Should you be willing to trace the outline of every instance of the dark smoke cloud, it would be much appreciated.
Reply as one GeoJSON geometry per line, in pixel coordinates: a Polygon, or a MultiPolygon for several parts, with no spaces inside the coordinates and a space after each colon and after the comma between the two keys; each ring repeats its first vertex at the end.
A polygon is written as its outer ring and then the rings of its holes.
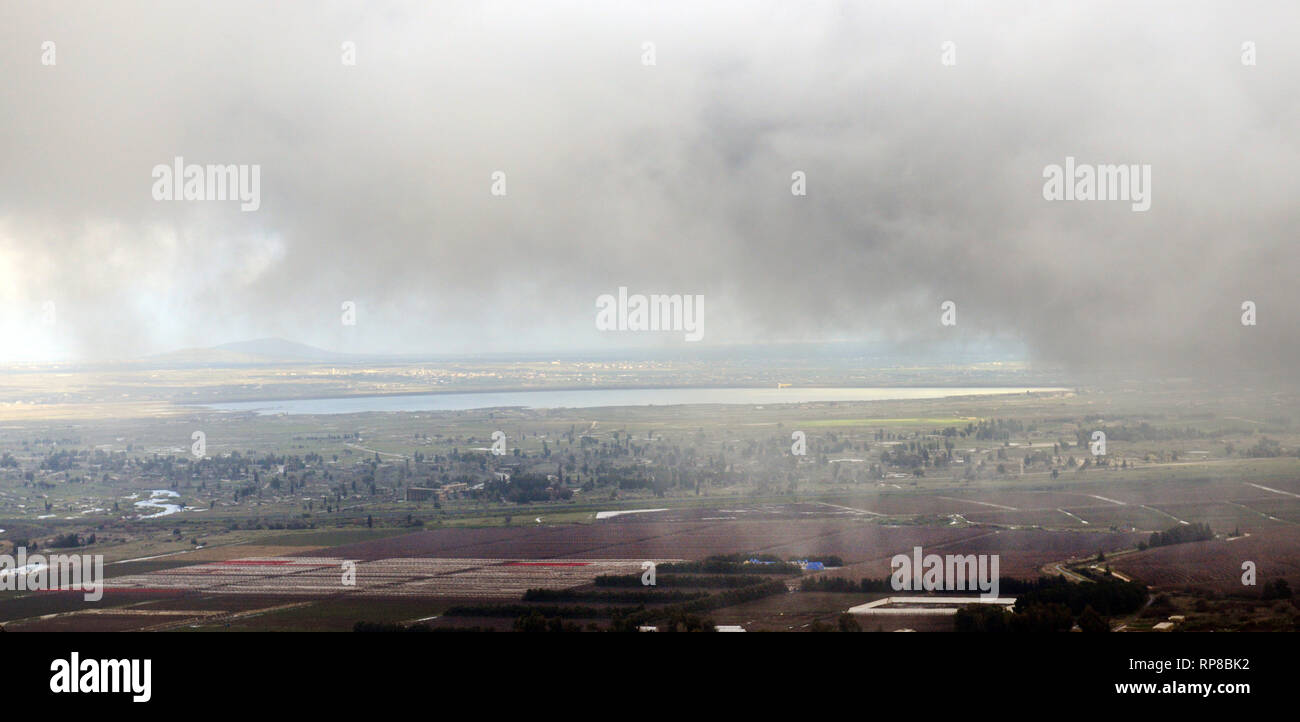
{"type": "MultiPolygon", "coordinates": [[[[1037,360],[1088,370],[1289,374],[1300,327],[1295,289],[1300,58],[1292,35],[1300,16],[1295,4],[964,3],[629,4],[335,3],[324,9],[297,3],[6,3],[0,11],[0,319],[10,359],[61,353],[82,358],[118,357],[274,335],[354,353],[604,348],[648,341],[594,330],[595,297],[627,285],[633,292],[705,294],[707,344],[875,338],[915,346],[951,337],[1015,339],[1037,360]],[[194,163],[257,163],[262,167],[262,209],[242,214],[235,203],[153,202],[150,169],[179,155],[194,163]],[[1045,202],[1042,169],[1068,156],[1085,163],[1151,164],[1152,209],[1134,214],[1125,202],[1045,202]],[[956,330],[937,323],[944,299],[959,304],[956,330]],[[489,196],[490,173],[507,173],[508,197],[489,196]],[[359,304],[356,327],[338,323],[344,300],[359,304]],[[1258,304],[1258,326],[1240,325],[1243,300],[1258,304]],[[41,42],[57,42],[57,66],[41,66],[41,42]],[[59,314],[53,327],[39,323],[41,304],[52,299],[59,314]],[[808,196],[789,193],[794,170],[808,174],[808,196]],[[357,42],[357,66],[339,62],[344,40],[357,42]],[[1258,65],[1240,63],[1245,41],[1257,44],[1258,65]],[[955,42],[957,65],[940,64],[943,42],[955,42]],[[645,41],[655,42],[656,66],[640,64],[645,41]]],[[[680,334],[648,340],[682,346],[680,334]]]]}

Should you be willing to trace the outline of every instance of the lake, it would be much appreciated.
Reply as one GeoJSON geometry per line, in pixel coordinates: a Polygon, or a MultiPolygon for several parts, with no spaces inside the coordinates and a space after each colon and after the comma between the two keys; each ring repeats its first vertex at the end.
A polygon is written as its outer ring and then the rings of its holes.
{"type": "Polygon", "coordinates": [[[694,404],[766,405],[771,404],[929,399],[960,396],[974,396],[1064,391],[1060,388],[1000,387],[851,387],[846,388],[686,388],[540,390],[500,392],[373,396],[293,400],[228,402],[202,405],[211,410],[276,414],[308,415],[377,412],[450,411],[506,407],[538,409],[614,407],[623,406],[664,406],[694,404]]]}

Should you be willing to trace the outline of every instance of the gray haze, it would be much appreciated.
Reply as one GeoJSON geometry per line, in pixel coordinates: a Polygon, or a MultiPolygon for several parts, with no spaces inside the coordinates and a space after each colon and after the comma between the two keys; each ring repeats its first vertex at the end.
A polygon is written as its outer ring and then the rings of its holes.
{"type": "Polygon", "coordinates": [[[915,347],[952,337],[1023,344],[1032,360],[1091,369],[1291,373],[1298,338],[1296,169],[1300,167],[1300,57],[1296,3],[719,3],[422,3],[133,3],[4,2],[0,20],[0,359],[117,358],[273,335],[351,353],[439,353],[685,345],[680,334],[600,334],[594,327],[595,298],[625,285],[633,292],[705,295],[706,344],[869,339],[915,347]],[[230,202],[154,202],[150,169],[177,156],[189,162],[261,164],[261,209],[247,214],[230,202]],[[1144,214],[1121,202],[1045,202],[1042,169],[1069,155],[1084,163],[1151,164],[1153,204],[1144,214]],[[959,306],[956,329],[938,325],[944,299],[959,306]],[[508,196],[490,196],[490,174],[507,173],[508,196]],[[1244,299],[1258,304],[1258,326],[1239,323],[1244,299]],[[356,327],[338,321],[344,300],[358,303],[356,327]],[[789,193],[795,170],[807,173],[807,197],[789,193]],[[341,64],[343,41],[357,43],[356,67],[341,64]],[[57,66],[40,64],[46,40],[57,43],[57,66]],[[956,66],[940,63],[943,42],[955,42],[956,66]],[[1257,46],[1257,66],[1240,62],[1246,40],[1257,46]],[[641,63],[646,41],[655,43],[656,66],[641,63]],[[55,302],[57,322],[41,323],[45,301],[55,302]]]}

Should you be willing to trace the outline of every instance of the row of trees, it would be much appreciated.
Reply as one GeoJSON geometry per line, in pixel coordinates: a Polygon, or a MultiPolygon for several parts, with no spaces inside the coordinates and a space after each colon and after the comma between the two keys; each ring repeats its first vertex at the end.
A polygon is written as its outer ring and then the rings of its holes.
{"type": "Polygon", "coordinates": [[[1163,532],[1153,532],[1145,546],[1139,545],[1140,549],[1192,542],[1212,540],[1215,536],[1207,523],[1193,523],[1177,526],[1163,532]]]}
{"type": "Polygon", "coordinates": [[[1077,624],[1083,632],[1097,633],[1110,631],[1108,622],[1090,606],[1086,606],[1077,616],[1072,615],[1070,609],[1062,604],[1050,603],[1031,605],[1022,610],[1017,606],[1017,612],[1013,614],[992,605],[970,605],[959,610],[955,616],[955,629],[959,632],[976,632],[993,633],[1016,632],[1025,633],[1068,632],[1077,624]]]}

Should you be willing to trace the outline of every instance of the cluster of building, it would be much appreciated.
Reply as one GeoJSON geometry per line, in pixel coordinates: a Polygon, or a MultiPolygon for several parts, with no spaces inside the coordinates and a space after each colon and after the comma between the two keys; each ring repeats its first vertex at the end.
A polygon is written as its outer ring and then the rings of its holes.
{"type": "Polygon", "coordinates": [[[469,491],[469,484],[462,482],[446,484],[437,488],[407,487],[405,493],[405,501],[416,501],[445,500],[454,495],[469,491]]]}

